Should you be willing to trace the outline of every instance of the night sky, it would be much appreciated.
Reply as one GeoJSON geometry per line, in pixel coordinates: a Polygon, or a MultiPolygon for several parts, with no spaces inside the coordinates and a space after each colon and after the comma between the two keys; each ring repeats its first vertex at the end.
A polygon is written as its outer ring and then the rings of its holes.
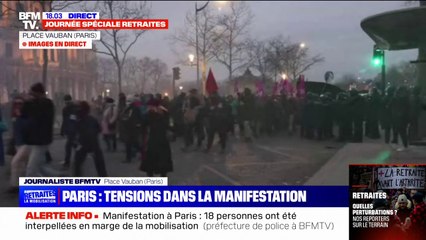
{"type": "MultiPolygon", "coordinates": [[[[325,61],[313,67],[305,74],[310,81],[322,81],[325,72],[329,70],[334,71],[336,79],[346,73],[356,74],[363,78],[371,78],[380,71],[370,66],[372,54],[373,42],[363,31],[360,26],[361,20],[369,16],[387,11],[416,6],[397,1],[364,1],[360,2],[338,1],[329,2],[323,1],[307,2],[250,1],[249,5],[254,16],[250,30],[250,37],[260,39],[266,39],[280,34],[286,37],[289,36],[293,42],[305,42],[312,54],[320,54],[325,57],[325,61]]],[[[184,20],[187,12],[194,12],[194,2],[187,1],[183,2],[173,2],[161,1],[157,2],[151,2],[153,18],[169,18],[169,31],[155,31],[147,32],[139,41],[132,52],[132,55],[139,57],[147,56],[160,59],[167,63],[170,69],[175,66],[179,66],[177,62],[178,58],[172,51],[167,38],[178,29],[184,27],[184,20]]],[[[387,54],[388,66],[403,61],[410,61],[417,57],[417,50],[391,52],[387,54]]],[[[195,80],[195,67],[181,66],[182,80],[195,80]]],[[[219,64],[215,63],[208,67],[212,67],[216,77],[219,81],[227,78],[227,71],[219,64]]],[[[211,1],[208,6],[219,12],[219,4],[211,1]]],[[[199,1],[199,6],[205,3],[205,1],[199,1]]],[[[222,8],[227,8],[225,3],[222,8]]]]}

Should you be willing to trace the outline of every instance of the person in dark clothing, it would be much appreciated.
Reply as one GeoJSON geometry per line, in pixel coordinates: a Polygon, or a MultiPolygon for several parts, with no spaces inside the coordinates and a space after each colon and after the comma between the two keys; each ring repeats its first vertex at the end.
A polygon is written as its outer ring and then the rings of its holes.
{"type": "Polygon", "coordinates": [[[140,147],[139,140],[141,139],[142,131],[141,129],[142,125],[142,114],[140,108],[142,103],[138,100],[134,98],[134,101],[129,104],[124,110],[121,114],[119,119],[120,123],[123,127],[121,134],[121,138],[125,144],[126,152],[126,156],[125,163],[130,163],[134,155],[135,155],[133,150],[136,148],[139,149],[140,147]]]}
{"type": "MultiPolygon", "coordinates": [[[[400,86],[396,92],[393,107],[393,119],[395,124],[396,136],[396,144],[398,141],[398,136],[400,136],[403,144],[404,148],[408,148],[408,127],[410,110],[409,97],[408,89],[404,86],[400,86]]],[[[398,148],[399,152],[404,149],[398,148]]]]}
{"type": "Polygon", "coordinates": [[[389,144],[390,142],[391,130],[393,130],[393,125],[392,106],[394,98],[395,88],[391,86],[387,88],[386,93],[386,94],[383,99],[381,115],[381,124],[382,128],[385,132],[385,143],[389,144]]]}
{"type": "Polygon", "coordinates": [[[315,121],[316,121],[315,116],[315,102],[317,97],[315,94],[308,92],[307,96],[306,101],[303,105],[302,114],[302,123],[303,127],[301,129],[301,134],[308,139],[314,139],[315,121]]]}
{"type": "Polygon", "coordinates": [[[234,128],[235,123],[235,119],[233,114],[232,113],[232,109],[231,104],[232,104],[234,100],[232,95],[228,95],[226,99],[226,106],[230,108],[231,113],[229,121],[228,132],[230,132],[234,137],[235,133],[235,126],[234,128]]]}
{"type": "Polygon", "coordinates": [[[323,105],[324,109],[324,116],[325,114],[324,121],[324,126],[323,131],[324,137],[325,139],[329,139],[334,137],[333,130],[333,123],[335,120],[335,115],[333,110],[334,108],[334,103],[332,98],[332,94],[330,92],[326,92],[323,97],[322,100],[323,105]]]}
{"type": "Polygon", "coordinates": [[[274,117],[273,119],[274,113],[274,105],[273,98],[272,96],[268,96],[265,103],[264,110],[265,113],[263,117],[264,117],[264,125],[265,129],[264,129],[267,135],[270,136],[272,135],[274,128],[273,130],[273,125],[274,117]]]}
{"type": "MultiPolygon", "coordinates": [[[[273,98],[273,110],[272,114],[273,118],[273,123],[274,133],[277,134],[282,131],[284,127],[288,124],[288,120],[287,115],[286,115],[284,106],[280,100],[281,99],[277,96],[273,98]]],[[[253,131],[253,136],[256,137],[254,125],[255,114],[252,114],[252,119],[254,119],[250,121],[253,123],[249,126],[252,126],[253,131]]]]}
{"type": "Polygon", "coordinates": [[[23,130],[23,143],[30,146],[30,155],[26,173],[27,177],[51,176],[52,172],[45,169],[43,165],[44,165],[46,158],[46,153],[48,150],[48,146],[52,143],[53,139],[54,106],[52,101],[46,97],[46,91],[42,83],[36,83],[31,88],[31,98],[25,102],[22,108],[23,130]]]}
{"type": "Polygon", "coordinates": [[[194,143],[194,130],[196,134],[198,142],[197,147],[201,146],[202,141],[204,138],[204,132],[202,126],[202,119],[200,116],[199,112],[202,107],[201,102],[197,94],[197,90],[192,89],[189,95],[184,104],[184,108],[183,112],[184,116],[185,131],[184,138],[185,146],[181,149],[184,151],[188,151],[189,147],[191,147],[194,143]]]}
{"type": "Polygon", "coordinates": [[[178,97],[172,100],[172,105],[170,111],[174,126],[174,133],[175,131],[177,137],[179,137],[183,136],[184,132],[184,127],[183,108],[184,102],[186,97],[185,93],[181,93],[178,97]]]}
{"type": "Polygon", "coordinates": [[[125,94],[123,93],[119,93],[118,99],[118,103],[116,107],[114,105],[116,117],[117,118],[116,123],[110,125],[115,129],[112,129],[111,133],[107,138],[110,143],[106,144],[109,145],[112,143],[112,147],[107,147],[111,150],[112,149],[115,151],[117,147],[117,138],[118,136],[118,140],[122,140],[121,133],[122,135],[123,128],[125,128],[118,120],[118,119],[121,114],[125,109],[127,106],[127,98],[125,94]]]}
{"type": "Polygon", "coordinates": [[[422,102],[420,94],[422,90],[418,87],[414,87],[411,92],[410,97],[410,109],[409,130],[409,138],[408,136],[409,142],[411,142],[416,141],[420,139],[419,136],[419,120],[422,109],[422,102]]]}
{"type": "Polygon", "coordinates": [[[336,120],[338,128],[338,134],[337,141],[342,142],[346,141],[344,131],[345,124],[344,119],[346,113],[344,112],[345,108],[346,110],[345,103],[347,99],[347,96],[345,92],[342,92],[337,95],[335,108],[336,116],[336,120]]]}
{"type": "Polygon", "coordinates": [[[254,120],[255,104],[255,97],[249,88],[245,88],[242,96],[241,99],[238,111],[239,111],[240,115],[243,125],[244,137],[246,142],[248,142],[252,141],[253,135],[254,120]]]}
{"type": "Polygon", "coordinates": [[[360,95],[357,90],[353,89],[350,92],[349,102],[350,112],[351,119],[353,128],[353,137],[352,141],[356,143],[361,143],[363,140],[363,132],[364,110],[364,99],[360,95]]]}
{"type": "Polygon", "coordinates": [[[212,146],[215,134],[217,133],[219,135],[219,139],[221,147],[221,153],[225,152],[227,136],[228,127],[229,125],[225,123],[230,122],[231,110],[220,98],[216,93],[210,97],[210,106],[208,110],[207,116],[208,120],[208,139],[207,146],[205,152],[209,152],[212,146]]]}
{"type": "Polygon", "coordinates": [[[288,130],[289,135],[293,135],[294,134],[294,130],[296,126],[297,120],[297,111],[298,113],[297,104],[297,100],[295,97],[291,96],[290,96],[287,101],[285,107],[285,111],[288,116],[289,122],[287,130],[288,130]]]}
{"type": "Polygon", "coordinates": [[[148,128],[148,137],[146,158],[141,163],[140,170],[146,172],[149,177],[159,174],[163,177],[166,177],[167,173],[173,171],[173,164],[171,155],[171,151],[168,134],[171,129],[169,123],[169,114],[166,108],[162,107],[158,99],[153,99],[148,102],[148,111],[146,120],[143,124],[143,128],[148,128]]]}
{"type": "Polygon", "coordinates": [[[89,115],[90,111],[90,106],[86,101],[82,101],[79,105],[78,116],[78,120],[76,126],[76,136],[77,144],[74,164],[73,167],[73,176],[78,177],[82,176],[82,166],[86,158],[88,153],[93,153],[94,157],[95,165],[96,170],[99,177],[107,177],[107,172],[103,155],[99,142],[99,137],[101,130],[101,128],[98,122],[93,116],[89,115]]]}
{"type": "Polygon", "coordinates": [[[62,111],[62,119],[61,132],[60,130],[61,136],[66,136],[65,153],[65,159],[62,167],[69,168],[73,145],[75,141],[76,129],[77,114],[76,110],[76,105],[72,102],[72,98],[70,95],[66,95],[65,97],[64,95],[65,106],[62,111]]]}
{"type": "Polygon", "coordinates": [[[413,210],[410,215],[409,219],[411,219],[409,221],[405,222],[404,227],[405,228],[407,233],[409,233],[409,238],[407,239],[414,240],[423,240],[425,236],[426,222],[426,204],[424,200],[424,196],[422,193],[418,192],[412,197],[412,202],[414,206],[413,210]]]}
{"type": "Polygon", "coordinates": [[[316,134],[317,140],[323,140],[325,137],[326,116],[326,114],[325,95],[320,95],[314,103],[313,113],[315,121],[314,120],[314,125],[316,130],[316,134]]]}
{"type": "Polygon", "coordinates": [[[378,139],[380,138],[379,127],[379,115],[381,104],[381,99],[378,90],[375,88],[373,88],[369,97],[367,101],[366,108],[367,108],[366,119],[366,129],[368,129],[366,136],[372,139],[378,139]]]}

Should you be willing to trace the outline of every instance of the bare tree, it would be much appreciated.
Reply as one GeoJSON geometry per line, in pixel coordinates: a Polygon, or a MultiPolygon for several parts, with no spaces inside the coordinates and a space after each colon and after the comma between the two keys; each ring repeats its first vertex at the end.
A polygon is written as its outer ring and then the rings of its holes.
{"type": "Polygon", "coordinates": [[[113,77],[117,75],[117,71],[116,66],[114,62],[111,58],[99,57],[98,60],[98,64],[97,68],[98,74],[98,82],[102,83],[102,85],[108,83],[108,84],[112,83],[116,83],[117,78],[113,77]]]}
{"type": "Polygon", "coordinates": [[[152,80],[153,84],[152,90],[155,94],[156,93],[160,90],[159,88],[161,84],[161,82],[166,81],[167,81],[166,77],[167,73],[167,64],[163,62],[159,59],[155,59],[150,62],[150,76],[152,80]]]}
{"type": "Polygon", "coordinates": [[[308,48],[306,47],[301,48],[299,44],[292,44],[289,48],[289,53],[286,64],[286,70],[287,68],[289,74],[291,74],[292,79],[295,80],[300,75],[311,68],[312,66],[316,64],[324,61],[324,58],[320,55],[319,54],[311,57],[308,55],[308,48]]]}
{"type": "Polygon", "coordinates": [[[274,76],[275,82],[277,79],[277,75],[283,72],[284,67],[283,66],[284,61],[287,56],[287,47],[290,43],[290,39],[285,39],[280,35],[279,35],[268,40],[266,50],[266,62],[269,63],[269,70],[271,71],[271,75],[274,76]]]}
{"type": "Polygon", "coordinates": [[[323,61],[325,59],[319,54],[312,57],[309,56],[308,51],[309,49],[305,46],[301,47],[299,43],[290,42],[289,38],[285,39],[281,36],[277,36],[270,40],[267,48],[267,52],[268,56],[267,59],[270,63],[271,68],[275,75],[275,76],[280,73],[284,73],[290,76],[294,81],[300,75],[308,70],[314,65],[323,61]]]}
{"type": "Polygon", "coordinates": [[[151,60],[149,57],[145,57],[139,60],[140,77],[141,85],[141,90],[143,93],[146,89],[146,84],[149,83],[150,76],[151,72],[151,60]]]}
{"type": "Polygon", "coordinates": [[[270,71],[273,67],[271,63],[268,58],[268,50],[267,52],[268,45],[266,41],[256,40],[252,39],[247,42],[247,49],[246,49],[249,62],[248,67],[252,67],[260,73],[262,78],[262,81],[266,81],[268,79],[272,79],[272,75],[270,71]]]}
{"type": "Polygon", "coordinates": [[[247,38],[248,33],[247,31],[254,16],[251,11],[247,3],[238,1],[238,2],[230,1],[229,6],[230,12],[219,17],[218,24],[221,30],[216,31],[215,46],[214,54],[217,61],[227,68],[229,75],[229,81],[232,81],[232,74],[237,71],[247,66],[247,57],[243,56],[246,52],[245,49],[247,49],[247,38]]]}
{"type": "MultiPolygon", "coordinates": [[[[131,32],[129,31],[117,29],[111,30],[103,30],[100,42],[103,49],[95,49],[95,52],[109,56],[113,59],[117,67],[118,87],[119,92],[122,92],[122,72],[125,61],[129,51],[146,30],[135,30],[131,32]]],[[[112,19],[141,19],[148,18],[151,13],[150,6],[144,1],[117,1],[110,0],[106,1],[97,1],[93,6],[85,5],[85,11],[98,11],[103,18],[112,19]]]]}
{"type": "MultiPolygon", "coordinates": [[[[198,46],[199,58],[201,65],[202,77],[203,81],[206,77],[206,71],[208,63],[214,58],[214,42],[217,37],[216,33],[217,25],[217,20],[211,9],[208,7],[199,13],[198,20],[198,36],[199,42],[198,46]]],[[[196,42],[196,23],[194,11],[189,11],[186,15],[184,26],[183,28],[179,29],[172,35],[169,38],[172,44],[172,51],[177,55],[179,60],[178,63],[185,65],[189,64],[188,57],[189,52],[194,55],[197,47],[196,42]],[[175,49],[179,47],[179,50],[175,49]]]]}
{"type": "Polygon", "coordinates": [[[123,83],[123,87],[125,87],[127,93],[128,92],[139,92],[142,88],[141,84],[140,77],[141,68],[139,64],[139,60],[132,56],[133,57],[128,57],[125,61],[125,65],[124,63],[122,73],[123,83]]]}

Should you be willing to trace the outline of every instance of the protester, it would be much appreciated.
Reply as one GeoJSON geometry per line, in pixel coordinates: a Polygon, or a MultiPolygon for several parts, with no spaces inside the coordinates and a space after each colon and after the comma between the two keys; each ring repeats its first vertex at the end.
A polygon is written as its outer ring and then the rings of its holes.
{"type": "Polygon", "coordinates": [[[142,134],[142,114],[140,108],[142,104],[138,96],[136,96],[123,111],[120,115],[119,123],[122,127],[120,135],[120,139],[124,142],[126,151],[126,159],[123,161],[126,163],[130,163],[135,154],[135,150],[140,148],[139,140],[142,134]]]}
{"type": "Polygon", "coordinates": [[[13,125],[13,143],[15,148],[16,146],[16,151],[11,161],[11,172],[9,184],[8,193],[12,193],[17,194],[19,191],[19,177],[24,177],[26,174],[26,168],[30,151],[30,147],[24,144],[23,137],[23,128],[22,107],[25,100],[23,96],[16,96],[14,100],[14,105],[12,114],[14,118],[13,125]]]}
{"type": "Polygon", "coordinates": [[[425,236],[426,222],[426,205],[424,201],[424,195],[419,192],[414,195],[412,199],[414,207],[414,208],[410,215],[409,220],[405,222],[404,227],[407,231],[409,235],[408,239],[413,240],[423,240],[425,236]]]}
{"type": "Polygon", "coordinates": [[[407,217],[408,218],[410,216],[412,204],[410,200],[408,200],[406,195],[404,194],[400,194],[395,205],[395,209],[398,210],[397,213],[397,215],[401,223],[405,223],[407,217]]]}
{"type": "Polygon", "coordinates": [[[64,168],[69,168],[70,164],[70,161],[72,154],[73,145],[75,141],[76,127],[77,115],[76,110],[77,110],[75,105],[72,101],[72,96],[68,94],[64,96],[64,98],[65,106],[62,111],[62,117],[61,132],[60,130],[61,136],[66,136],[65,153],[65,159],[63,165],[64,168]]]}
{"type": "Polygon", "coordinates": [[[163,107],[158,99],[151,99],[148,103],[148,108],[149,108],[147,117],[143,127],[148,128],[148,137],[146,158],[141,163],[140,170],[146,172],[147,176],[151,177],[158,173],[162,177],[166,177],[168,172],[173,172],[173,165],[169,140],[168,135],[171,129],[169,125],[169,114],[166,108],[163,107]]]}
{"type": "Polygon", "coordinates": [[[26,173],[26,177],[31,177],[52,176],[57,175],[53,170],[48,168],[45,166],[46,154],[49,146],[53,140],[54,105],[52,101],[46,97],[46,91],[42,83],[37,83],[32,85],[30,91],[30,98],[24,102],[22,109],[23,131],[23,143],[29,146],[30,152],[26,173]]]}
{"type": "Polygon", "coordinates": [[[397,89],[395,95],[393,105],[393,110],[394,129],[396,133],[393,135],[395,136],[394,143],[398,144],[398,136],[400,136],[403,144],[404,148],[398,148],[397,151],[402,151],[408,149],[408,127],[410,114],[409,93],[407,87],[402,86],[397,89]]]}
{"type": "Polygon", "coordinates": [[[82,101],[79,105],[78,116],[78,120],[76,126],[76,137],[77,143],[76,150],[75,159],[73,167],[73,176],[78,177],[82,176],[82,165],[86,158],[89,153],[93,153],[95,165],[96,170],[99,177],[107,177],[107,172],[103,155],[102,151],[99,144],[99,135],[101,131],[98,121],[94,117],[90,115],[90,106],[86,101],[82,101]]]}
{"type": "Polygon", "coordinates": [[[107,98],[102,120],[102,133],[107,147],[107,151],[116,151],[117,147],[117,139],[116,132],[117,126],[118,110],[114,103],[114,99],[110,98],[107,98]]]}
{"type": "Polygon", "coordinates": [[[214,137],[216,133],[218,134],[221,147],[221,153],[225,152],[227,136],[227,133],[229,129],[229,122],[232,120],[230,116],[232,115],[230,108],[226,107],[224,102],[222,102],[220,98],[217,94],[213,94],[210,98],[210,104],[207,115],[208,121],[208,138],[207,147],[205,152],[209,152],[212,146],[214,137]]]}
{"type": "Polygon", "coordinates": [[[184,116],[185,131],[184,138],[184,147],[181,149],[184,151],[188,151],[190,147],[194,144],[194,132],[196,133],[197,139],[197,147],[200,147],[204,138],[204,132],[202,126],[202,120],[199,115],[199,112],[202,107],[201,102],[196,89],[191,89],[190,94],[184,104],[184,108],[183,112],[184,116]]]}

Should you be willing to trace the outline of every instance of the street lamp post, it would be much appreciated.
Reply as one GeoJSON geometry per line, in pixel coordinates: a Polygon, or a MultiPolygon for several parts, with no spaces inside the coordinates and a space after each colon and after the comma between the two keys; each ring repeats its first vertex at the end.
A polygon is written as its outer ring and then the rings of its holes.
{"type": "Polygon", "coordinates": [[[209,1],[208,1],[200,8],[199,9],[196,1],[195,4],[195,17],[196,39],[196,53],[197,77],[197,85],[200,89],[201,84],[200,86],[199,71],[199,48],[198,43],[199,45],[198,34],[198,12],[202,11],[205,7],[206,8],[209,3],[209,1]]]}

